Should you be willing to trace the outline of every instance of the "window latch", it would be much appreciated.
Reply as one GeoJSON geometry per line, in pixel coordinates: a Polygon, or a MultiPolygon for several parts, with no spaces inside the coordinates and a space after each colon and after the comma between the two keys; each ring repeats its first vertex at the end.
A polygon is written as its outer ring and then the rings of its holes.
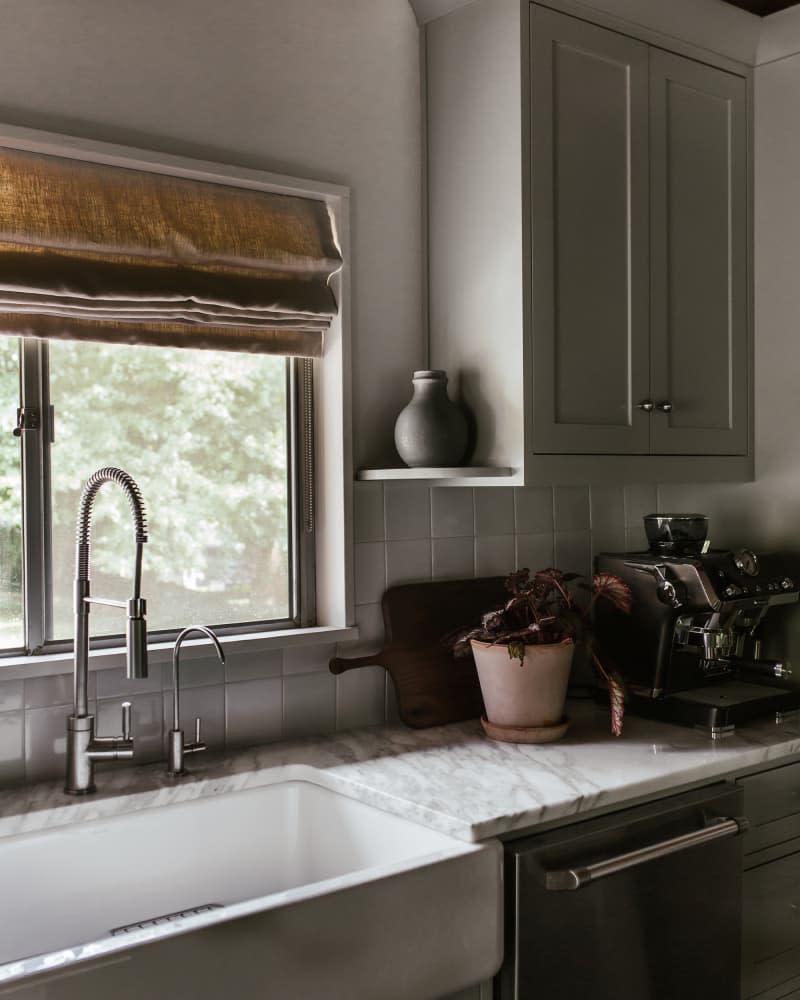
{"type": "Polygon", "coordinates": [[[20,437],[23,430],[37,430],[41,428],[41,413],[39,409],[30,407],[21,407],[17,409],[17,423],[12,432],[14,436],[20,437]]]}

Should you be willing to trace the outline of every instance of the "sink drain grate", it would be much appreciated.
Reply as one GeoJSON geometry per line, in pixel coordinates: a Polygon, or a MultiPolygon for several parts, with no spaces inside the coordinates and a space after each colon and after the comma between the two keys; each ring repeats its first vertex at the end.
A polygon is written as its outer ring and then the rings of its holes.
{"type": "Polygon", "coordinates": [[[216,903],[208,903],[148,919],[111,929],[110,936],[116,936],[160,925],[183,918],[223,908],[222,904],[216,903]]]}

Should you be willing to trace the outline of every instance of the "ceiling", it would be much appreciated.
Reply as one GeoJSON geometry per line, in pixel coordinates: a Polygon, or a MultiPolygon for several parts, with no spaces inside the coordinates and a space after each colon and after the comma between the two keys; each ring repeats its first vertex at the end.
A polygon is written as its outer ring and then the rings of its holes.
{"type": "Polygon", "coordinates": [[[760,16],[766,16],[796,5],[800,0],[724,0],[729,4],[751,12],[760,16]]]}

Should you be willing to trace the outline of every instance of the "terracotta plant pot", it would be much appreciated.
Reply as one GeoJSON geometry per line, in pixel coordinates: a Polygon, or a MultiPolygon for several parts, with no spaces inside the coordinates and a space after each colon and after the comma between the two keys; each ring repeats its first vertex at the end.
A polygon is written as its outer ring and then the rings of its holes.
{"type": "Polygon", "coordinates": [[[556,726],[562,719],[575,644],[570,640],[556,644],[526,645],[523,662],[509,656],[508,646],[499,643],[494,645],[472,640],[471,643],[488,720],[500,726],[531,727],[556,726]]]}

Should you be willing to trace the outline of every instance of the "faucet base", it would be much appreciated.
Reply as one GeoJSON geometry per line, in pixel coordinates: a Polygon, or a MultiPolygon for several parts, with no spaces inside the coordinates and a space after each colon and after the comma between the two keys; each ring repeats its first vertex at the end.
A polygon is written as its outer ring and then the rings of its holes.
{"type": "Polygon", "coordinates": [[[187,772],[184,766],[184,734],[182,729],[170,729],[168,736],[168,764],[167,773],[173,777],[178,777],[186,774],[187,772]]]}
{"type": "Polygon", "coordinates": [[[94,729],[94,715],[78,716],[72,715],[67,717],[67,766],[64,792],[73,795],[91,794],[95,791],[94,776],[94,764],[88,752],[93,739],[94,729]]]}
{"type": "Polygon", "coordinates": [[[76,796],[80,796],[92,794],[96,792],[96,787],[93,783],[90,787],[83,789],[75,789],[65,786],[63,790],[65,794],[76,796]]]}

